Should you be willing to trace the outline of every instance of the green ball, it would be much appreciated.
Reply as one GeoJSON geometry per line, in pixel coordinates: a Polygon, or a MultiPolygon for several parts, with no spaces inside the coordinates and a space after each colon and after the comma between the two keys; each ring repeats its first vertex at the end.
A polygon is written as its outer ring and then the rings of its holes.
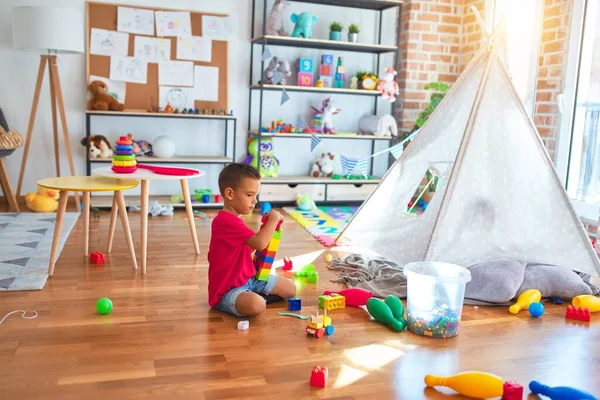
{"type": "Polygon", "coordinates": [[[113,305],[112,301],[108,298],[100,298],[97,302],[96,304],[96,308],[99,314],[107,314],[111,312],[113,305]]]}

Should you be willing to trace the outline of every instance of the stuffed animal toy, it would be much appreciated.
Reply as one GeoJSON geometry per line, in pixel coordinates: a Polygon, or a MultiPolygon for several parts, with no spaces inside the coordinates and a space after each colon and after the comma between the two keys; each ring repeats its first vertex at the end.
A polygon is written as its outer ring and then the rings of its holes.
{"type": "Polygon", "coordinates": [[[88,102],[88,110],[95,110],[104,111],[108,110],[113,111],[124,111],[124,105],[120,103],[113,97],[108,94],[108,87],[104,82],[96,80],[90,83],[87,89],[92,93],[93,97],[88,102]]]}
{"type": "Polygon", "coordinates": [[[260,157],[260,171],[261,177],[278,177],[279,160],[273,155],[273,142],[271,138],[261,140],[260,147],[260,153],[258,147],[258,138],[249,140],[248,153],[249,154],[244,163],[252,166],[258,169],[258,160],[260,157]]]}
{"type": "Polygon", "coordinates": [[[265,70],[263,75],[264,79],[263,84],[279,84],[286,85],[286,77],[291,76],[291,67],[289,62],[283,58],[273,57],[270,61],[268,66],[265,70]],[[278,82],[274,82],[274,77],[276,72],[278,72],[280,76],[280,80],[278,82]]]}
{"type": "Polygon", "coordinates": [[[133,151],[136,156],[141,157],[149,157],[153,156],[152,144],[144,140],[135,140],[133,135],[130,132],[127,136],[129,140],[133,141],[133,151]]]}
{"type": "Polygon", "coordinates": [[[307,194],[302,194],[298,193],[296,197],[296,203],[298,210],[303,211],[310,211],[318,209],[313,199],[307,194]]]}
{"type": "Polygon", "coordinates": [[[283,36],[289,36],[289,33],[286,32],[283,27],[283,19],[282,12],[285,7],[289,4],[286,0],[275,0],[275,1],[266,22],[266,35],[283,36]]]}
{"type": "Polygon", "coordinates": [[[295,25],[294,29],[292,33],[292,37],[303,37],[306,39],[312,39],[312,25],[318,21],[317,17],[311,15],[310,13],[305,12],[298,15],[294,13],[291,16],[291,20],[295,25]]]}
{"type": "Polygon", "coordinates": [[[397,136],[398,132],[397,122],[393,116],[388,114],[382,116],[370,115],[364,116],[359,119],[359,133],[364,134],[371,134],[377,136],[397,136]]]}
{"type": "Polygon", "coordinates": [[[90,159],[99,158],[111,158],[113,155],[113,149],[111,144],[105,136],[101,135],[92,135],[94,136],[85,137],[81,140],[81,144],[87,147],[89,156],[90,159]]]}
{"type": "Polygon", "coordinates": [[[43,213],[51,213],[55,212],[58,208],[59,191],[43,188],[45,187],[38,186],[38,193],[26,193],[25,199],[27,207],[33,211],[43,213]]]}
{"type": "Polygon", "coordinates": [[[332,177],[335,164],[335,158],[333,154],[329,153],[322,153],[321,158],[313,163],[311,173],[312,177],[332,177]]]}
{"type": "Polygon", "coordinates": [[[342,111],[335,106],[330,96],[322,102],[321,109],[318,109],[313,106],[311,106],[314,111],[322,116],[321,120],[322,122],[322,133],[334,133],[333,121],[332,119],[333,115],[337,114],[342,111]]]}
{"type": "Polygon", "coordinates": [[[386,68],[384,78],[380,80],[377,86],[377,90],[381,93],[381,97],[390,101],[388,102],[395,102],[397,97],[394,97],[400,93],[398,84],[395,80],[395,77],[397,74],[396,70],[392,68],[386,68]]]}

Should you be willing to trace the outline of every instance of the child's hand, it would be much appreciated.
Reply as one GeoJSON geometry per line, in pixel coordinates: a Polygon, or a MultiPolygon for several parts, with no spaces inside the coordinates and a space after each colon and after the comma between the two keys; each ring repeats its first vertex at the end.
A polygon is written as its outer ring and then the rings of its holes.
{"type": "Polygon", "coordinates": [[[284,219],[282,214],[280,212],[273,210],[269,213],[269,220],[273,219],[274,220],[277,222],[281,221],[284,219]]]}

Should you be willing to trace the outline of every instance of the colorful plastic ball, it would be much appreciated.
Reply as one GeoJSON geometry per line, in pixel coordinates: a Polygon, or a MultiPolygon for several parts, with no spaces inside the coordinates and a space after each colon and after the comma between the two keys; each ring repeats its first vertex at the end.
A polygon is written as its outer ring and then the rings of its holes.
{"type": "Polygon", "coordinates": [[[97,312],[100,314],[107,314],[111,312],[113,305],[112,301],[108,298],[101,298],[97,301],[96,306],[97,312]]]}
{"type": "Polygon", "coordinates": [[[333,258],[331,254],[327,254],[325,258],[325,259],[327,263],[331,263],[331,262],[333,258]]]}
{"type": "Polygon", "coordinates": [[[535,302],[531,303],[528,309],[530,314],[535,318],[537,318],[543,315],[545,311],[544,306],[539,302],[535,302]]]}

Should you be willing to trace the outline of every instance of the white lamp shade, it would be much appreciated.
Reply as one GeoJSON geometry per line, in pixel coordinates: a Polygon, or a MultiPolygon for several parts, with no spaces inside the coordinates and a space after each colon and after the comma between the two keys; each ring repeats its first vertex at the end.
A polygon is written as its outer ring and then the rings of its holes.
{"type": "Polygon", "coordinates": [[[84,53],[84,14],[76,9],[29,6],[13,7],[12,29],[13,35],[13,44],[16,49],[43,51],[43,52],[52,51],[58,53],[84,53]]]}

